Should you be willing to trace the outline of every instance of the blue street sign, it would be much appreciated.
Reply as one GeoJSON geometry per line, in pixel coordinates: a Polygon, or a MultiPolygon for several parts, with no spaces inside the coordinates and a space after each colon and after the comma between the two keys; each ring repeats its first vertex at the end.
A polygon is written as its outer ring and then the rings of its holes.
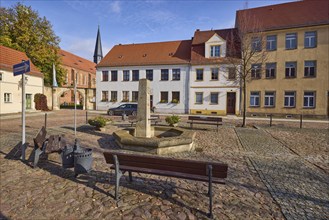
{"type": "Polygon", "coordinates": [[[30,72],[30,61],[28,60],[26,61],[21,62],[23,63],[16,64],[13,66],[13,70],[14,76],[21,75],[21,74],[30,72]]]}

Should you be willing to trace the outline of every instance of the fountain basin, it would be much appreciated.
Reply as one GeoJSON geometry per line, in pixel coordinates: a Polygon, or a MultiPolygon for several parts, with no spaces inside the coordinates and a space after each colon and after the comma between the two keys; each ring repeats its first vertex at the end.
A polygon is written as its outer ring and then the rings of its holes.
{"type": "Polygon", "coordinates": [[[193,142],[195,137],[195,132],[191,131],[186,131],[180,128],[166,127],[160,126],[162,127],[152,127],[152,135],[150,138],[142,137],[135,137],[135,129],[131,128],[117,131],[113,133],[116,142],[122,149],[161,155],[173,153],[183,152],[190,151],[194,150],[194,146],[193,142]]]}

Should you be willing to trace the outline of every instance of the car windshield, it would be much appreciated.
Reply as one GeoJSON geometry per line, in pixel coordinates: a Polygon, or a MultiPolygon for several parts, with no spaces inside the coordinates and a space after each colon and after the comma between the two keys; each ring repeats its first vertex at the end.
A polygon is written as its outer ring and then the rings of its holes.
{"type": "Polygon", "coordinates": [[[122,105],[117,108],[126,108],[126,105],[122,105]]]}

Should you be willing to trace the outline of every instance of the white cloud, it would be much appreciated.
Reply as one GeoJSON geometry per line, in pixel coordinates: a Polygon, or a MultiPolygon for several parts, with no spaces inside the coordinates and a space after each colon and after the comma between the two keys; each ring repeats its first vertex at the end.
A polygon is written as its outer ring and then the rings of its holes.
{"type": "Polygon", "coordinates": [[[121,12],[121,5],[119,1],[113,1],[115,2],[111,2],[110,7],[111,11],[118,14],[121,12]]]}

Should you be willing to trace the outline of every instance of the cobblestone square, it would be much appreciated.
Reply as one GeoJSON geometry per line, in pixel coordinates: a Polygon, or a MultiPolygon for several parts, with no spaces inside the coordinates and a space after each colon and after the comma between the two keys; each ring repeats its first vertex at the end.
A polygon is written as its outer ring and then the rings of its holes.
{"type": "MultiPolygon", "coordinates": [[[[77,136],[81,141],[81,146],[93,148],[93,169],[90,173],[74,178],[74,169],[63,169],[59,154],[49,154],[48,160],[40,159],[39,167],[35,169],[15,157],[15,149],[20,149],[21,133],[21,121],[20,117],[1,118],[0,161],[1,170],[0,197],[0,219],[199,219],[207,219],[208,206],[207,183],[143,174],[133,174],[134,180],[131,184],[126,177],[121,179],[121,198],[118,202],[113,199],[114,191],[114,174],[104,160],[102,152],[108,149],[118,149],[113,140],[112,131],[128,126],[128,123],[122,122],[120,117],[111,117],[114,122],[106,126],[106,131],[96,131],[85,123],[85,111],[78,111],[77,122],[77,136]]],[[[226,185],[214,184],[214,219],[329,219],[329,132],[327,123],[306,123],[303,129],[298,129],[298,123],[278,122],[271,127],[262,121],[252,121],[256,127],[241,128],[236,126],[240,122],[232,119],[224,119],[224,124],[217,132],[215,127],[195,126],[196,136],[196,152],[173,154],[166,156],[178,158],[217,161],[227,163],[229,167],[226,185]]],[[[72,146],[74,141],[73,111],[67,110],[48,113],[47,130],[49,134],[63,134],[72,146]]],[[[30,144],[26,152],[29,158],[33,145],[33,138],[44,123],[44,113],[26,117],[26,139],[30,144]]],[[[179,126],[185,129],[189,129],[183,118],[179,126]]]]}

